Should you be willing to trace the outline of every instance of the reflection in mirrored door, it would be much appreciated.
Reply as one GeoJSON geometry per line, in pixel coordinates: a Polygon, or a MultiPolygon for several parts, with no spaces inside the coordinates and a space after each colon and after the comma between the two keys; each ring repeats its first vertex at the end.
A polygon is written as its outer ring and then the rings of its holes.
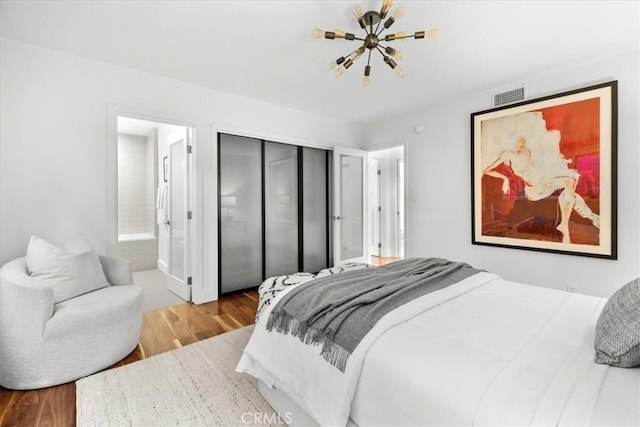
{"type": "Polygon", "coordinates": [[[329,236],[328,164],[330,156],[327,150],[317,149],[224,134],[219,134],[218,154],[219,192],[219,290],[222,295],[257,287],[268,277],[290,274],[300,271],[316,272],[330,265],[329,236]]]}
{"type": "Polygon", "coordinates": [[[220,290],[223,294],[256,286],[263,281],[262,262],[262,168],[261,140],[220,134],[219,139],[219,191],[220,195],[219,212],[220,290]]]}
{"type": "Polygon", "coordinates": [[[328,156],[325,150],[309,148],[304,147],[302,151],[303,215],[303,271],[310,272],[316,272],[328,267],[328,221],[329,215],[328,211],[327,176],[327,170],[328,156]]]}
{"type": "Polygon", "coordinates": [[[298,165],[297,146],[269,142],[265,142],[264,155],[265,215],[265,276],[269,277],[298,272],[298,165]]]}

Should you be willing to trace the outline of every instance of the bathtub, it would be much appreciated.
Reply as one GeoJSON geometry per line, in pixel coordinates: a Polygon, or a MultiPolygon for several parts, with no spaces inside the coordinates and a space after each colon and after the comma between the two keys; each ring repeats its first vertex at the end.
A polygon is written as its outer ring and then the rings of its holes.
{"type": "Polygon", "coordinates": [[[146,241],[155,240],[156,238],[155,234],[150,232],[151,233],[143,233],[121,234],[118,235],[118,242],[127,242],[142,241],[146,241]]]}
{"type": "Polygon", "coordinates": [[[119,256],[124,259],[128,260],[132,265],[133,271],[148,270],[158,268],[158,241],[156,236],[152,233],[133,233],[129,234],[122,234],[118,235],[118,242],[119,256]]]}

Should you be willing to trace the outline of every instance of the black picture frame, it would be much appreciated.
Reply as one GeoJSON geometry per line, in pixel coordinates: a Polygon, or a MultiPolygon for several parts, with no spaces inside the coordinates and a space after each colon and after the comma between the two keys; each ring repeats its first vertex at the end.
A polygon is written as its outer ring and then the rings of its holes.
{"type": "Polygon", "coordinates": [[[617,80],[477,112],[471,114],[471,160],[472,244],[610,259],[617,260],[617,80]]]}
{"type": "Polygon", "coordinates": [[[166,184],[168,181],[168,156],[164,156],[163,159],[163,180],[166,184]]]}

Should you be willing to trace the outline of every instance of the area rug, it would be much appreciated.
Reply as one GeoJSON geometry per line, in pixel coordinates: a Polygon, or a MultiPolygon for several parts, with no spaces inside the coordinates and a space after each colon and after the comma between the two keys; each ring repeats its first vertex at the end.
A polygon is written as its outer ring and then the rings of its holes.
{"type": "Polygon", "coordinates": [[[235,368],[254,327],[249,326],[130,364],[87,377],[76,382],[77,426],[218,426],[281,425],[285,424],[258,392],[255,379],[247,375],[234,372],[235,368]]]}

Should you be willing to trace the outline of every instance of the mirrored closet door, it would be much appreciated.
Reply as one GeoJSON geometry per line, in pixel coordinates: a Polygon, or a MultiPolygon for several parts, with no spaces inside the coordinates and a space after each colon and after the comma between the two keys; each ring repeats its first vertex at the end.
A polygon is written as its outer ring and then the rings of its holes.
{"type": "Polygon", "coordinates": [[[228,135],[223,135],[219,140],[219,269],[219,281],[224,284],[222,291],[226,293],[245,289],[249,283],[261,283],[263,276],[263,260],[262,185],[262,142],[258,140],[228,135]]]}
{"type": "Polygon", "coordinates": [[[264,142],[264,151],[265,223],[265,277],[277,276],[298,271],[298,220],[298,147],[292,145],[264,142]]]}
{"type": "Polygon", "coordinates": [[[218,134],[219,210],[219,294],[223,295],[257,287],[265,278],[303,271],[316,272],[329,266],[329,241],[328,224],[329,214],[328,191],[329,186],[327,169],[329,161],[329,151],[224,134],[218,134]]]}

